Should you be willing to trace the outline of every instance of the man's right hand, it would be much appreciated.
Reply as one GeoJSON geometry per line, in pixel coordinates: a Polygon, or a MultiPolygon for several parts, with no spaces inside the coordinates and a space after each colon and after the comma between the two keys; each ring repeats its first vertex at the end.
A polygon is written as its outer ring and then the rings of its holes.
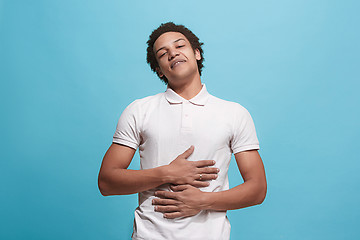
{"type": "Polygon", "coordinates": [[[168,178],[170,183],[177,185],[187,184],[191,185],[195,187],[205,187],[209,186],[209,180],[215,180],[218,176],[219,169],[214,167],[209,167],[215,164],[215,160],[209,160],[189,161],[187,160],[194,151],[194,146],[191,147],[181,154],[174,160],[168,165],[168,174],[169,174],[168,178]]]}
{"type": "Polygon", "coordinates": [[[134,155],[136,150],[126,146],[113,143],[108,150],[104,157],[99,174],[99,189],[103,195],[119,195],[136,193],[152,189],[166,183],[178,185],[187,184],[197,187],[205,187],[209,185],[209,181],[217,178],[218,169],[213,167],[208,167],[215,165],[215,160],[188,161],[187,158],[194,152],[194,147],[192,146],[168,165],[142,170],[135,170],[127,169],[134,155]]]}

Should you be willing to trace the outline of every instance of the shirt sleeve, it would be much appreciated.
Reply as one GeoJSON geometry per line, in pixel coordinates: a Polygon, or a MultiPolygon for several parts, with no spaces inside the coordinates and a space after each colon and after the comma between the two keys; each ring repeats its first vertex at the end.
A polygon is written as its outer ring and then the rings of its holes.
{"type": "Polygon", "coordinates": [[[233,133],[231,141],[231,149],[234,154],[244,151],[249,150],[259,150],[259,143],[257,137],[254,123],[249,112],[245,108],[238,104],[237,110],[235,112],[233,126],[233,133]]]}
{"type": "Polygon", "coordinates": [[[138,105],[137,106],[136,101],[132,103],[123,111],[118,121],[115,133],[113,137],[113,143],[121,144],[132,148],[136,150],[139,147],[140,143],[140,113],[138,105]]]}

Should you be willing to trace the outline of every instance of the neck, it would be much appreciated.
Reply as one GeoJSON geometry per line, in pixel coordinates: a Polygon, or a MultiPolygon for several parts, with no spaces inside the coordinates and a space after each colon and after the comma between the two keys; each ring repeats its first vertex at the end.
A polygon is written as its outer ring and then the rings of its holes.
{"type": "Polygon", "coordinates": [[[194,78],[192,81],[176,82],[177,83],[171,82],[169,80],[168,86],[179,95],[185,99],[188,100],[194,97],[201,91],[202,87],[200,76],[198,78],[194,78]]]}

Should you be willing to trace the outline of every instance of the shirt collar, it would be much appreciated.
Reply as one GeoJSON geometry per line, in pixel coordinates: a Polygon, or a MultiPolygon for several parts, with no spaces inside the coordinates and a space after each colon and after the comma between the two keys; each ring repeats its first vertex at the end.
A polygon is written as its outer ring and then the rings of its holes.
{"type": "Polygon", "coordinates": [[[170,88],[168,87],[165,93],[165,96],[168,102],[174,104],[179,104],[188,101],[192,103],[193,104],[203,106],[205,105],[210,95],[207,91],[206,88],[205,84],[203,84],[202,87],[201,91],[194,97],[192,99],[188,100],[185,99],[179,95],[174,91],[170,88]]]}

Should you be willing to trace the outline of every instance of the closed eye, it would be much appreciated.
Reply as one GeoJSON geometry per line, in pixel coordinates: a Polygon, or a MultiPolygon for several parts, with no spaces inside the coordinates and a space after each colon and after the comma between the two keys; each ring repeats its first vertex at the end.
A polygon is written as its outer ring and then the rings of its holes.
{"type": "Polygon", "coordinates": [[[167,52],[165,52],[163,53],[158,57],[160,58],[164,56],[167,52]]]}
{"type": "Polygon", "coordinates": [[[181,45],[177,46],[177,48],[180,48],[186,46],[184,45],[181,45]]]}

